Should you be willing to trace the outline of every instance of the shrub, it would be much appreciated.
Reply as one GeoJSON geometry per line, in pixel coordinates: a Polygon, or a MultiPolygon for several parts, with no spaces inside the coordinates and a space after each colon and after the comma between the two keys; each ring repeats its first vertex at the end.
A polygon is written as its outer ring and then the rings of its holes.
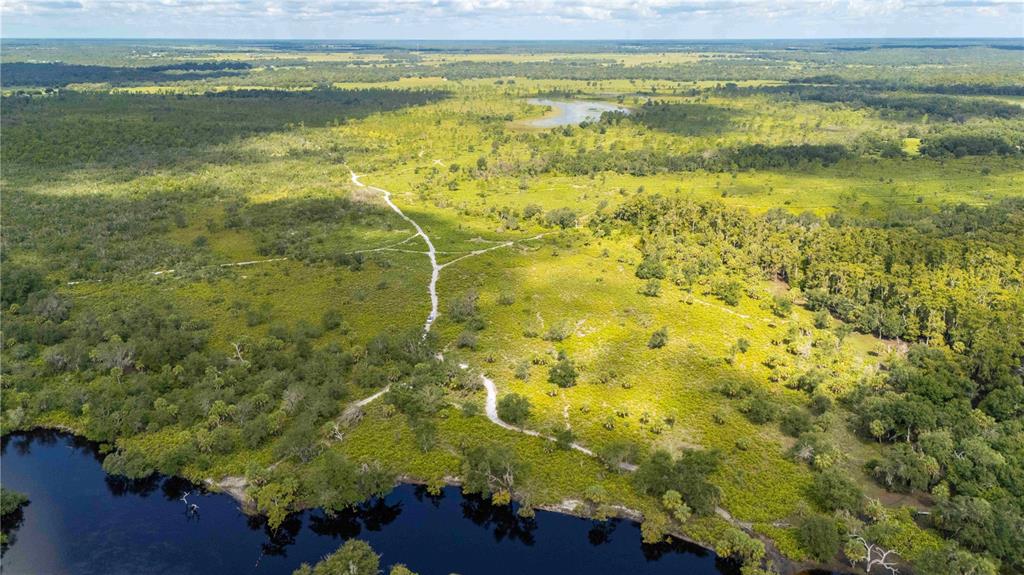
{"type": "Polygon", "coordinates": [[[816,473],[812,484],[809,489],[809,493],[813,501],[824,510],[831,512],[839,510],[844,510],[854,513],[858,513],[862,506],[864,496],[859,487],[840,470],[835,468],[822,472],[816,473]]]}
{"type": "MultiPolygon", "coordinates": [[[[735,527],[727,527],[714,543],[715,550],[720,556],[734,559],[745,565],[754,565],[764,557],[765,547],[763,543],[735,527]]],[[[744,569],[743,573],[748,572],[744,569]]]]}
{"type": "Polygon", "coordinates": [[[531,408],[529,400],[525,397],[518,394],[513,393],[505,396],[500,399],[497,404],[497,408],[498,416],[503,420],[514,425],[521,425],[528,418],[531,408]]]}
{"type": "Polygon", "coordinates": [[[797,538],[800,545],[813,557],[819,561],[828,561],[838,553],[840,546],[840,535],[836,522],[831,518],[815,514],[804,519],[798,529],[797,538]]]}
{"type": "Polygon", "coordinates": [[[653,349],[664,347],[668,340],[667,327],[663,327],[652,334],[647,344],[648,348],[653,349]]]}
{"type": "Polygon", "coordinates": [[[557,226],[562,229],[566,229],[577,226],[578,220],[577,215],[572,209],[563,207],[552,210],[545,214],[544,220],[547,225],[552,227],[557,226]]]}
{"type": "Polygon", "coordinates": [[[645,256],[639,265],[635,273],[638,278],[643,279],[664,279],[666,275],[666,270],[659,256],[655,254],[645,256]]]}
{"type": "Polygon", "coordinates": [[[572,444],[575,440],[575,433],[568,427],[562,427],[554,431],[554,436],[556,441],[556,445],[559,449],[566,450],[570,449],[572,444]]]}
{"type": "Polygon", "coordinates": [[[379,575],[379,556],[373,550],[369,544],[364,541],[356,539],[350,539],[340,549],[326,556],[311,568],[308,564],[303,564],[292,575],[379,575]]]}
{"type": "Polygon", "coordinates": [[[530,371],[530,362],[526,360],[521,360],[516,366],[514,376],[518,379],[525,381],[529,379],[530,371]]]}
{"type": "Polygon", "coordinates": [[[782,295],[775,295],[772,300],[771,307],[773,314],[781,318],[787,318],[792,312],[793,302],[789,297],[782,295]]]}
{"type": "Polygon", "coordinates": [[[342,320],[341,312],[335,309],[331,309],[324,312],[321,321],[321,325],[324,331],[330,331],[340,327],[342,320]]]}
{"type": "Polygon", "coordinates": [[[759,424],[764,424],[774,420],[777,413],[777,407],[773,401],[764,395],[759,394],[748,399],[742,410],[744,414],[752,423],[759,424]]]}
{"type": "Polygon", "coordinates": [[[661,289],[661,285],[660,280],[651,277],[640,291],[641,294],[648,297],[659,297],[661,289]]]}
{"type": "Polygon", "coordinates": [[[460,323],[464,322],[472,318],[476,315],[477,309],[478,294],[475,290],[470,289],[461,297],[454,299],[449,305],[449,315],[453,321],[460,323]]]}
{"type": "Polygon", "coordinates": [[[575,385],[578,374],[573,362],[562,352],[559,355],[559,360],[550,367],[548,381],[566,389],[575,385]]]}
{"type": "Polygon", "coordinates": [[[567,320],[561,320],[549,328],[543,338],[548,341],[560,342],[566,339],[571,335],[573,327],[571,322],[567,320]]]}
{"type": "Polygon", "coordinates": [[[477,337],[475,332],[467,330],[460,333],[456,343],[458,348],[466,348],[474,350],[477,348],[477,337]]]}
{"type": "Polygon", "coordinates": [[[780,423],[780,429],[786,434],[792,437],[798,437],[803,433],[810,431],[813,426],[813,419],[807,412],[802,409],[796,407],[792,407],[783,414],[780,423]]]}

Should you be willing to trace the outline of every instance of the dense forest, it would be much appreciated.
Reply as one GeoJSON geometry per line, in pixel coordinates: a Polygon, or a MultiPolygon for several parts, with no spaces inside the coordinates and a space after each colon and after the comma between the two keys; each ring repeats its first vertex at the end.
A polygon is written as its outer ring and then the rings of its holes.
{"type": "Polygon", "coordinates": [[[401,90],[373,89],[353,90],[313,89],[300,91],[274,90],[239,90],[195,96],[135,94],[101,94],[86,92],[62,92],[51,95],[12,95],[3,97],[3,128],[6,134],[1,150],[10,169],[25,169],[33,173],[67,169],[84,163],[114,162],[127,168],[188,161],[189,153],[206,155],[209,148],[241,137],[283,129],[289,125],[321,126],[341,122],[379,112],[428,103],[444,97],[446,93],[434,90],[401,90]]]}
{"type": "Polygon", "coordinates": [[[0,81],[6,86],[17,86],[57,88],[77,83],[108,83],[113,85],[128,84],[141,84],[171,80],[180,81],[196,80],[217,76],[237,75],[251,68],[249,63],[234,61],[221,62],[190,62],[140,67],[122,67],[52,63],[10,62],[0,68],[0,81]]]}
{"type": "MultiPolygon", "coordinates": [[[[748,274],[777,277],[801,289],[807,309],[830,313],[818,319],[826,326],[830,315],[859,330],[914,342],[906,359],[895,359],[885,372],[842,399],[857,416],[857,430],[865,439],[885,443],[882,459],[867,462],[867,471],[887,489],[932,491],[938,502],[933,512],[934,525],[966,548],[991,555],[1009,572],[1024,568],[1024,484],[1022,480],[1024,433],[1024,306],[1020,230],[1024,221],[1024,205],[1018,199],[979,209],[953,205],[900,227],[878,227],[835,215],[827,220],[775,211],[759,217],[715,204],[701,204],[656,197],[633,199],[606,217],[638,229],[643,260],[636,272],[640,278],[664,278],[688,290],[703,286],[730,304],[732,290],[751,281],[748,274]]],[[[815,370],[797,376],[791,385],[813,398],[830,374],[815,370]]],[[[828,502],[833,507],[860,514],[862,495],[828,502]]],[[[796,439],[814,451],[827,450],[809,429],[796,439]]],[[[594,219],[590,225],[599,230],[603,221],[594,219]]]]}

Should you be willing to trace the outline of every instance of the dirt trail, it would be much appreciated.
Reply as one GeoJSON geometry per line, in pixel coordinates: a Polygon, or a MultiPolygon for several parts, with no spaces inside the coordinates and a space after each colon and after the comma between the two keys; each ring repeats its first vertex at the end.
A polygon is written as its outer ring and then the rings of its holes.
{"type": "MultiPolygon", "coordinates": [[[[481,374],[481,378],[487,394],[485,406],[485,413],[489,420],[500,427],[510,430],[519,432],[527,435],[544,439],[553,442],[558,441],[554,437],[543,434],[537,431],[524,428],[513,425],[503,420],[498,416],[497,409],[497,392],[495,383],[489,378],[481,374]]],[[[597,457],[597,454],[588,448],[578,443],[574,442],[569,445],[573,449],[591,457],[597,457]]],[[[620,462],[619,467],[626,471],[635,471],[638,466],[625,462],[620,462]]],[[[464,363],[459,367],[467,368],[464,363]]]]}
{"type": "MultiPolygon", "coordinates": [[[[417,235],[422,238],[428,250],[425,254],[430,260],[432,272],[428,288],[431,304],[431,310],[423,326],[423,336],[426,337],[438,315],[438,299],[436,287],[440,272],[446,266],[466,258],[482,254],[493,250],[513,246],[518,241],[504,241],[484,249],[473,251],[443,264],[437,262],[437,251],[432,241],[419,224],[409,217],[392,201],[390,192],[382,188],[367,185],[360,182],[357,174],[350,172],[352,183],[356,186],[380,193],[389,207],[416,230],[415,235],[398,243],[402,245],[417,235]]],[[[501,419],[497,410],[497,389],[494,381],[483,374],[479,376],[486,391],[485,410],[486,417],[494,424],[505,429],[553,442],[558,441],[554,437],[529,429],[516,426],[501,419]]],[[[226,491],[243,503],[249,500],[244,490],[245,482],[244,478],[226,478],[218,484],[207,481],[226,491]]],[[[391,387],[387,387],[367,397],[352,403],[345,410],[346,415],[357,413],[364,407],[383,396],[391,387]]],[[[753,535],[758,536],[753,532],[751,523],[737,520],[727,510],[716,506],[715,511],[719,517],[753,535]]],[[[569,447],[592,458],[598,457],[594,451],[574,441],[569,447]]],[[[633,473],[638,467],[633,463],[621,462],[617,466],[622,470],[633,473]]],[[[548,233],[543,233],[521,241],[531,241],[543,238],[548,233]]],[[[462,370],[469,369],[468,364],[463,363],[458,365],[462,370]]],[[[634,515],[639,520],[639,513],[631,510],[625,510],[634,515]]],[[[262,262],[243,262],[239,265],[248,265],[262,262]]],[[[438,353],[439,360],[444,358],[438,353]]]]}
{"type": "Polygon", "coordinates": [[[357,186],[381,193],[388,206],[403,219],[413,226],[416,231],[416,235],[422,238],[427,247],[427,254],[431,265],[431,278],[428,286],[428,290],[431,303],[431,310],[425,322],[423,329],[423,336],[426,337],[437,317],[439,304],[436,288],[442,266],[438,264],[434,245],[430,238],[416,222],[405,214],[391,199],[391,193],[387,190],[360,183],[358,175],[350,171],[352,183],[357,186]]]}
{"type": "MultiPolygon", "coordinates": [[[[416,230],[415,236],[421,237],[428,248],[427,255],[431,263],[432,273],[428,288],[432,308],[423,327],[423,335],[426,337],[438,315],[438,299],[436,287],[441,270],[447,266],[467,258],[514,245],[516,241],[504,241],[484,249],[475,250],[444,264],[437,264],[437,252],[430,238],[415,220],[409,217],[392,201],[390,192],[382,188],[367,185],[361,182],[358,175],[350,171],[352,183],[356,186],[380,193],[390,208],[416,230]]],[[[494,381],[482,374],[480,376],[487,394],[485,405],[486,415],[491,422],[503,428],[554,442],[555,438],[530,429],[515,426],[501,419],[497,412],[497,390],[494,381]]],[[[372,395],[352,403],[346,410],[346,412],[362,408],[376,400],[389,390],[389,386],[372,395]]],[[[591,457],[598,457],[593,451],[578,443],[572,442],[571,448],[591,457]]],[[[622,461],[618,466],[625,471],[635,471],[637,466],[622,461]]],[[[522,241],[531,241],[540,239],[546,235],[542,233],[522,241]]],[[[461,369],[468,369],[468,365],[460,364],[461,369]]]]}

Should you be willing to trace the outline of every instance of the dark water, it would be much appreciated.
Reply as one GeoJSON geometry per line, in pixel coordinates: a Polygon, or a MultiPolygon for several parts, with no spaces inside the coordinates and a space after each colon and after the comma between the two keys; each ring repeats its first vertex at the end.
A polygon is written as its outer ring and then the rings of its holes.
{"type": "Polygon", "coordinates": [[[519,518],[513,510],[446,488],[440,497],[432,497],[422,488],[401,485],[385,498],[372,500],[353,510],[328,518],[320,510],[295,514],[272,536],[261,519],[244,516],[229,496],[203,493],[185,481],[171,477],[127,482],[104,474],[94,445],[67,435],[49,432],[4,436],[2,443],[2,485],[28,494],[31,499],[14,543],[1,560],[3,574],[220,574],[240,573],[289,574],[303,562],[314,562],[352,537],[367,540],[382,557],[382,567],[402,562],[421,575],[528,574],[620,573],[737,574],[734,566],[697,547],[681,543],[652,546],[642,544],[638,525],[628,521],[597,522],[541,511],[531,520],[519,518]],[[189,516],[180,496],[190,490],[189,501],[199,505],[199,516],[189,516]]]}

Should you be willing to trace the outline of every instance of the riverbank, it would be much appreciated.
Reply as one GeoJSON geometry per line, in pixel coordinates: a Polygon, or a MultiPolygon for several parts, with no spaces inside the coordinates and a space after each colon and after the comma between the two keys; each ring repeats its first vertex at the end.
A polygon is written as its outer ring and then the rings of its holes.
{"type": "MultiPolygon", "coordinates": [[[[630,521],[638,525],[644,521],[644,514],[639,510],[616,504],[599,506],[580,499],[568,498],[561,501],[532,505],[533,509],[571,517],[596,521],[604,521],[610,519],[630,521]]],[[[180,479],[202,487],[211,493],[219,493],[229,496],[236,504],[239,511],[252,518],[264,518],[249,495],[247,479],[240,476],[228,476],[217,479],[198,477],[181,477],[180,479]]],[[[767,556],[771,559],[780,575],[794,575],[824,568],[841,569],[845,566],[835,565],[826,566],[808,562],[794,561],[781,554],[770,539],[754,534],[765,543],[767,556]]],[[[101,444],[88,438],[72,426],[67,423],[35,426],[30,429],[17,432],[50,431],[73,438],[77,442],[90,444],[97,454],[102,453],[101,444]]],[[[399,489],[403,486],[438,487],[438,483],[407,474],[402,474],[396,477],[393,489],[399,489]]],[[[672,540],[699,547],[707,552],[714,553],[712,546],[681,531],[673,531],[667,534],[672,540]]],[[[462,487],[461,479],[456,476],[444,476],[441,483],[444,487],[453,488],[462,487]]],[[[315,507],[305,507],[293,510],[293,515],[316,511],[315,507]]],[[[506,506],[511,514],[515,509],[506,506]]],[[[13,434],[7,434],[5,439],[13,434]]],[[[517,500],[517,505],[523,504],[517,500]]]]}
{"type": "Polygon", "coordinates": [[[697,575],[738,575],[738,568],[694,546],[680,542],[643,545],[638,524],[616,519],[600,522],[581,520],[567,513],[518,514],[518,505],[493,505],[488,498],[463,494],[456,487],[426,487],[408,476],[387,495],[335,512],[309,508],[290,514],[278,529],[269,530],[264,519],[239,513],[235,498],[204,491],[187,481],[158,475],[138,480],[124,480],[105,474],[99,444],[60,432],[7,435],[3,441],[5,483],[33,495],[34,504],[11,552],[3,558],[3,573],[58,572],[120,574],[143,572],[232,573],[290,573],[302,562],[313,562],[352,537],[368,541],[389,564],[402,562],[423,575],[487,573],[491,575],[556,572],[568,575],[599,572],[664,574],[685,572],[697,575]]]}

